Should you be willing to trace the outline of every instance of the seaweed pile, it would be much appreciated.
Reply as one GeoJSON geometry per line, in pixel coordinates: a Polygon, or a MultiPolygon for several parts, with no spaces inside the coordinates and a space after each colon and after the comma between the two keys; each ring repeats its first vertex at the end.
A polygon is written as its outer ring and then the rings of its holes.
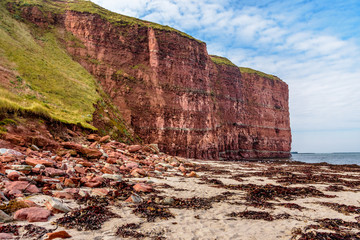
{"type": "Polygon", "coordinates": [[[146,218],[148,222],[154,222],[157,218],[164,219],[174,218],[174,216],[167,208],[163,207],[160,206],[152,202],[148,202],[150,203],[142,203],[136,206],[134,210],[132,211],[137,215],[138,215],[143,218],[146,218]]]}
{"type": "Polygon", "coordinates": [[[111,218],[120,218],[120,216],[111,212],[107,208],[100,206],[88,206],[88,207],[70,212],[65,214],[65,216],[57,220],[55,223],[66,228],[75,228],[79,231],[86,230],[97,230],[101,228],[102,224],[111,218]]]}
{"type": "Polygon", "coordinates": [[[227,216],[232,217],[237,217],[247,219],[257,220],[261,220],[272,221],[280,219],[286,219],[290,218],[290,215],[286,213],[275,215],[271,215],[271,214],[267,212],[257,211],[251,211],[245,210],[247,211],[239,212],[233,212],[227,215],[227,216]]]}

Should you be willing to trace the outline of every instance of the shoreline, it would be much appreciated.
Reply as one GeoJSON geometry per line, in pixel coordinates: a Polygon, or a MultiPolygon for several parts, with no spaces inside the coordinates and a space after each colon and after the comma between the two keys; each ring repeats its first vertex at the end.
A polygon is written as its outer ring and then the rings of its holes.
{"type": "MultiPolygon", "coordinates": [[[[49,177],[44,172],[42,181],[35,177],[41,174],[33,167],[30,172],[20,172],[21,178],[35,184],[39,189],[39,193],[30,193],[23,189],[16,199],[29,202],[42,209],[50,209],[53,215],[42,222],[32,222],[21,220],[0,224],[0,237],[5,231],[14,239],[46,239],[49,231],[55,232],[64,231],[75,239],[94,239],[98,240],[129,239],[265,239],[306,239],[325,237],[342,240],[341,236],[360,238],[360,166],[352,165],[314,164],[285,161],[280,162],[238,161],[229,161],[197,160],[174,157],[155,151],[150,151],[144,146],[127,146],[113,141],[101,144],[100,148],[107,156],[97,160],[89,160],[76,156],[65,155],[62,159],[54,157],[55,153],[34,151],[22,152],[22,157],[6,156],[13,161],[5,162],[3,154],[1,163],[9,169],[25,161],[29,162],[28,158],[42,160],[44,164],[52,164],[53,169],[64,171],[67,175],[49,177]],[[24,228],[30,224],[38,235],[30,236],[29,231],[24,228]],[[88,220],[79,217],[95,217],[96,221],[90,224],[88,220]],[[74,179],[74,185],[68,184],[64,179],[74,179]],[[67,163],[67,170],[63,170],[63,165],[67,163]],[[93,185],[97,180],[102,181],[97,185],[93,185]],[[55,202],[59,205],[49,204],[55,202]]],[[[1,177],[1,191],[10,198],[9,185],[19,180],[11,180],[9,174],[1,177]]],[[[9,203],[3,199],[0,206],[5,206],[9,203]]],[[[15,217],[17,210],[8,214],[15,217]]]]}

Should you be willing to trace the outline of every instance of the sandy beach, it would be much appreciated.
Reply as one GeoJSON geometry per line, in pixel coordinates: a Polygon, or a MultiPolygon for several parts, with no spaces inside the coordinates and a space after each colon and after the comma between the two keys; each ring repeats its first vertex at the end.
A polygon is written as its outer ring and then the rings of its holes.
{"type": "MultiPolygon", "coordinates": [[[[39,222],[17,219],[1,224],[0,235],[4,240],[7,235],[13,239],[50,239],[46,233],[64,231],[73,239],[94,239],[98,240],[123,239],[283,239],[360,239],[360,167],[355,165],[345,166],[322,164],[311,164],[288,162],[272,162],[268,161],[256,162],[238,162],[210,161],[187,159],[141,150],[129,153],[130,146],[110,142],[100,147],[107,156],[97,161],[88,162],[83,159],[75,157],[63,157],[56,160],[54,153],[27,152],[27,156],[13,158],[13,162],[2,163],[8,169],[31,156],[54,163],[52,168],[60,170],[67,164],[66,176],[51,176],[61,183],[43,184],[39,181],[34,184],[41,190],[37,193],[28,193],[24,190],[15,197],[9,193],[8,184],[14,181],[4,174],[1,178],[2,190],[7,197],[19,202],[24,201],[30,202],[35,206],[52,211],[52,215],[44,221],[39,222]],[[105,181],[96,187],[86,184],[82,179],[79,183],[65,186],[65,178],[86,178],[101,176],[105,180],[109,175],[122,177],[114,181],[105,181]],[[47,203],[54,198],[65,210],[56,211],[47,203]],[[25,226],[32,223],[32,231],[26,230],[25,226]],[[94,213],[99,214],[92,218],[83,218],[94,213]]],[[[42,175],[32,168],[32,172],[23,173],[19,171],[22,178],[27,178],[32,184],[36,175],[42,175]]],[[[3,199],[1,210],[9,211],[9,202],[3,199]]],[[[10,217],[16,215],[16,211],[7,213],[10,217]]]]}

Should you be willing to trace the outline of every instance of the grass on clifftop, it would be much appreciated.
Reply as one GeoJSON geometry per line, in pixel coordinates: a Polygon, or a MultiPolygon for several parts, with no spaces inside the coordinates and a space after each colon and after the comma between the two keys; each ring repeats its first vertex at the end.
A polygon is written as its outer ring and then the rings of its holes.
{"type": "Polygon", "coordinates": [[[240,67],[240,72],[243,73],[255,74],[260,76],[263,77],[268,78],[274,80],[281,81],[281,79],[280,79],[276,76],[264,73],[260,71],[255,70],[250,68],[240,67]]]}
{"type": "Polygon", "coordinates": [[[100,98],[96,90],[97,86],[95,80],[81,65],[74,61],[66,52],[57,39],[57,29],[52,29],[45,31],[33,26],[16,21],[0,2],[0,67],[14,74],[14,78],[9,80],[3,78],[0,82],[0,109],[14,111],[24,111],[44,116],[67,123],[76,124],[80,124],[85,127],[95,129],[89,122],[91,122],[94,109],[94,105],[100,98]]]}
{"type": "Polygon", "coordinates": [[[236,67],[238,67],[228,59],[227,58],[214,55],[210,55],[212,61],[217,64],[220,65],[226,65],[236,67]]]}
{"type": "Polygon", "coordinates": [[[115,25],[125,26],[128,25],[136,25],[143,26],[165,31],[176,32],[180,35],[199,42],[201,43],[203,42],[185,33],[170,27],[147,21],[142,20],[112,12],[90,1],[86,0],[55,0],[51,1],[45,0],[5,0],[6,2],[11,3],[17,3],[20,8],[26,6],[38,6],[40,10],[45,11],[43,12],[64,13],[66,10],[70,10],[78,12],[85,13],[98,14],[102,18],[106,20],[115,25]]]}

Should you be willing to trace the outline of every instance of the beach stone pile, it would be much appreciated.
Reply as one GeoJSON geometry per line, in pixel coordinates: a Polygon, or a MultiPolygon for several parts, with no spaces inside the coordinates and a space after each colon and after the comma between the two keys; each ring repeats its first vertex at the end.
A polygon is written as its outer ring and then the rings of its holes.
{"type": "MultiPolygon", "coordinates": [[[[50,221],[53,215],[69,213],[73,209],[62,202],[63,199],[74,199],[80,196],[85,197],[91,196],[98,197],[116,196],[122,186],[131,187],[125,200],[123,198],[124,203],[141,203],[143,199],[142,194],[154,192],[155,185],[146,177],[159,177],[176,176],[197,177],[197,173],[190,171],[195,165],[182,158],[170,156],[160,152],[157,144],[139,145],[129,145],[111,140],[110,136],[101,137],[96,134],[91,134],[80,143],[68,141],[60,143],[61,147],[50,151],[44,151],[35,145],[27,148],[0,148],[0,226],[10,222],[45,222],[50,221]],[[32,201],[33,197],[37,199],[43,199],[43,201],[32,201]]],[[[16,237],[8,233],[0,233],[0,239],[9,239],[16,237]]],[[[70,237],[66,232],[48,234],[50,240],[56,235],[70,237]]]]}

